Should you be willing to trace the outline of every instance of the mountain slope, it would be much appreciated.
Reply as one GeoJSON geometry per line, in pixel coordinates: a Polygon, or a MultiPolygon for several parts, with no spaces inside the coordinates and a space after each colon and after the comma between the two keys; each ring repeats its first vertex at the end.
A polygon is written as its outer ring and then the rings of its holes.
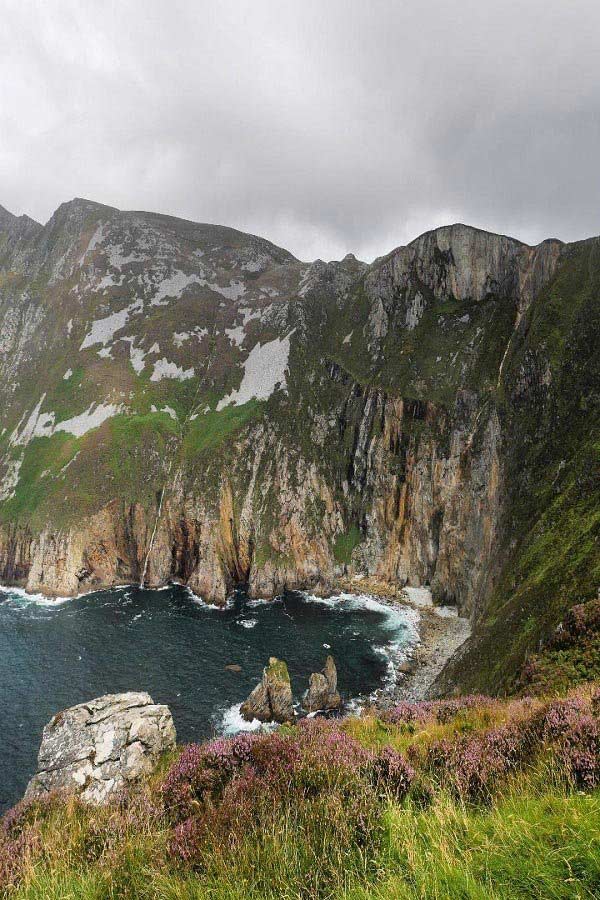
{"type": "Polygon", "coordinates": [[[598,583],[598,238],[571,246],[548,240],[536,247],[460,225],[435,230],[367,266],[350,255],[340,262],[305,264],[265,240],[229,229],[75,200],[61,206],[45,226],[4,214],[0,217],[1,431],[0,568],[3,580],[47,593],[70,594],[130,579],[155,584],[178,579],[213,602],[223,602],[235,582],[247,582],[253,595],[271,596],[286,587],[326,587],[343,574],[371,574],[385,580],[431,584],[437,597],[456,601],[474,620],[474,638],[438,686],[441,691],[482,683],[497,690],[572,602],[590,597],[598,583]]]}

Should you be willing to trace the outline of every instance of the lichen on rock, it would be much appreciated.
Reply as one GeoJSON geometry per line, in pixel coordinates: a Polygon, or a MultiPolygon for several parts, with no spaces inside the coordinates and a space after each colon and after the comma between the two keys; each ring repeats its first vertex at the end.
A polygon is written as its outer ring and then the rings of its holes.
{"type": "Polygon", "coordinates": [[[147,692],[128,692],[103,696],[60,712],[45,726],[38,758],[39,770],[29,783],[25,799],[34,799],[54,791],[76,794],[84,801],[94,804],[103,804],[118,795],[130,783],[151,772],[161,754],[175,748],[176,734],[171,713],[167,706],[155,704],[147,692]]]}
{"type": "Polygon", "coordinates": [[[263,675],[261,680],[241,706],[241,715],[247,722],[257,719],[262,722],[276,722],[281,724],[293,722],[295,718],[292,693],[288,669],[285,662],[274,657],[270,657],[268,666],[263,670],[263,675]]]}

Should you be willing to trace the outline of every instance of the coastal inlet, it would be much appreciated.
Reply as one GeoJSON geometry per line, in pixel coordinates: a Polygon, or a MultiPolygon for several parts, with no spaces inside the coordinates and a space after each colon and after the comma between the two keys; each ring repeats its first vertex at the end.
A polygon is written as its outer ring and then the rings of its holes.
{"type": "Polygon", "coordinates": [[[325,600],[294,592],[272,601],[249,600],[239,591],[225,609],[211,608],[179,585],[151,591],[128,586],[63,601],[50,601],[7,588],[0,590],[0,715],[3,726],[4,765],[0,788],[0,811],[18,800],[35,770],[43,725],[58,711],[104,694],[132,690],[148,692],[157,703],[167,704],[173,715],[179,742],[194,741],[246,727],[238,708],[256,684],[270,655],[287,661],[294,694],[298,699],[307,686],[310,674],[321,670],[329,653],[335,657],[339,691],[346,702],[394,685],[395,665],[418,639],[416,612],[411,608],[385,606],[369,596],[343,594],[325,600]]]}

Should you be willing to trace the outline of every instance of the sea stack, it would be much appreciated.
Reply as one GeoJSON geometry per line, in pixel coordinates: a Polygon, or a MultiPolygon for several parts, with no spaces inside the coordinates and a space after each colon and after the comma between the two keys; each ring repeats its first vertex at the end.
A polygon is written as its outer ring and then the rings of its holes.
{"type": "Polygon", "coordinates": [[[333,657],[328,654],[323,672],[312,673],[309,680],[309,687],[303,698],[303,706],[309,712],[340,710],[342,703],[337,687],[337,671],[333,657]]]}
{"type": "Polygon", "coordinates": [[[270,657],[268,666],[264,668],[262,678],[241,707],[241,715],[247,722],[256,719],[262,722],[290,723],[294,721],[295,717],[290,679],[286,663],[274,657],[270,657]]]}

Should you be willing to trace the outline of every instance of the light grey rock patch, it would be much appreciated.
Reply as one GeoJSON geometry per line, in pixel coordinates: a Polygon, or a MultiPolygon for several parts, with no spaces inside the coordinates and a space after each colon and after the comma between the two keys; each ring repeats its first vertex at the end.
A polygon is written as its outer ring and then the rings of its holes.
{"type": "Polygon", "coordinates": [[[45,726],[38,758],[39,772],[30,780],[25,796],[26,800],[38,798],[52,791],[63,791],[78,794],[86,803],[103,804],[116,796],[130,783],[151,772],[161,754],[175,747],[176,732],[168,706],[155,704],[147,692],[128,692],[103,696],[60,712],[45,726]]]}

